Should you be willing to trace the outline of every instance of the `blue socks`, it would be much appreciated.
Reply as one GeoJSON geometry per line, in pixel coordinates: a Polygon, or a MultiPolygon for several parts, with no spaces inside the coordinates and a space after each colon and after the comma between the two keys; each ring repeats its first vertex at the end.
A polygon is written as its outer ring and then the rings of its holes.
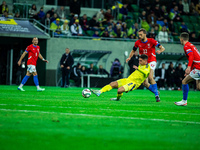
{"type": "Polygon", "coordinates": [[[157,88],[157,84],[151,84],[148,89],[153,93],[156,95],[154,96],[158,96],[159,95],[158,92],[157,88]]]}
{"type": "Polygon", "coordinates": [[[189,88],[188,84],[184,84],[182,85],[183,95],[183,100],[187,100],[189,89],[189,88]]]}
{"type": "Polygon", "coordinates": [[[36,86],[39,86],[38,76],[37,75],[32,77],[34,78],[33,79],[36,86]]]}
{"type": "Polygon", "coordinates": [[[26,75],[23,79],[21,83],[22,84],[24,85],[26,83],[30,76],[28,76],[26,75]]]}
{"type": "MultiPolygon", "coordinates": [[[[38,76],[36,75],[37,76],[33,76],[33,79],[35,84],[38,90],[40,88],[39,85],[38,76]]],[[[26,83],[30,76],[28,76],[26,75],[23,79],[19,87],[22,88],[25,83],[26,83]]]]}

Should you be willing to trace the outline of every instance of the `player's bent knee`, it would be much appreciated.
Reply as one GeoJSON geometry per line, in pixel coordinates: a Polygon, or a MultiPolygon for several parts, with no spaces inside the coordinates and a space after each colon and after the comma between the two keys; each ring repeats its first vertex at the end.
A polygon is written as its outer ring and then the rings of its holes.
{"type": "Polygon", "coordinates": [[[188,83],[184,80],[182,80],[182,84],[186,84],[188,83]]]}
{"type": "Polygon", "coordinates": [[[196,83],[196,88],[199,92],[200,90],[200,83],[196,83]]]}
{"type": "Polygon", "coordinates": [[[116,81],[112,82],[111,81],[110,86],[113,88],[117,88],[117,86],[118,86],[116,81]]]}
{"type": "Polygon", "coordinates": [[[122,87],[120,87],[117,92],[119,93],[117,94],[120,94],[124,92],[126,90],[122,87]]]}
{"type": "Polygon", "coordinates": [[[27,76],[31,76],[32,74],[28,72],[26,74],[27,76]]]}
{"type": "Polygon", "coordinates": [[[34,71],[33,76],[36,76],[37,74],[37,72],[35,72],[34,71]]]}
{"type": "Polygon", "coordinates": [[[148,82],[144,81],[143,84],[145,87],[148,85],[148,82]]]}
{"type": "Polygon", "coordinates": [[[150,83],[151,82],[154,80],[153,77],[149,77],[148,79],[150,83]]]}
{"type": "Polygon", "coordinates": [[[153,77],[150,77],[148,78],[150,83],[153,84],[155,84],[155,81],[153,77]]]}

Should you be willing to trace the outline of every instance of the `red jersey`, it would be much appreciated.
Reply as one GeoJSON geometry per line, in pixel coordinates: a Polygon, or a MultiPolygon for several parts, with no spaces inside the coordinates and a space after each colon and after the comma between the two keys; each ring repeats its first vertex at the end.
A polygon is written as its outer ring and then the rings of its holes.
{"type": "Polygon", "coordinates": [[[189,62],[188,61],[188,66],[192,67],[191,68],[192,71],[194,68],[200,70],[200,54],[198,50],[194,45],[189,42],[187,42],[184,46],[184,51],[189,62]]]}
{"type": "Polygon", "coordinates": [[[156,61],[156,58],[155,47],[159,45],[159,43],[155,40],[152,38],[147,38],[147,41],[145,42],[140,41],[142,40],[137,40],[135,43],[134,47],[137,49],[139,46],[139,53],[140,55],[145,54],[148,56],[148,63],[155,61],[156,61]]]}
{"type": "Polygon", "coordinates": [[[25,51],[28,53],[28,58],[27,65],[32,65],[36,66],[38,57],[40,52],[40,47],[39,46],[35,46],[32,44],[28,46],[25,51]]]}

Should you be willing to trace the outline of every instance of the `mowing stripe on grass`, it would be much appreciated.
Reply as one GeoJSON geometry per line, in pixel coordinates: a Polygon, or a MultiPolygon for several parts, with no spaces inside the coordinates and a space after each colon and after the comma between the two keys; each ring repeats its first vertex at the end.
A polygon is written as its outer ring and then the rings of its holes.
{"type": "Polygon", "coordinates": [[[68,109],[66,108],[77,109],[85,109],[89,110],[87,109],[103,110],[108,111],[106,110],[111,111],[115,111],[128,112],[143,113],[156,113],[169,114],[184,115],[196,115],[194,116],[198,115],[196,116],[200,115],[200,114],[192,113],[186,113],[170,112],[165,112],[149,111],[140,111],[128,110],[112,109],[107,109],[97,108],[93,108],[77,107],[72,107],[56,106],[48,106],[38,105],[34,105],[18,104],[0,104],[0,106],[17,106],[32,107],[39,107],[54,108],[64,108],[68,109]]]}
{"type": "Polygon", "coordinates": [[[189,121],[173,120],[157,119],[140,118],[132,117],[115,116],[111,116],[97,115],[87,114],[83,114],[67,113],[53,112],[41,111],[25,110],[20,110],[4,109],[0,109],[0,111],[11,111],[20,112],[33,113],[37,113],[52,114],[58,114],[62,115],[75,116],[82,116],[91,117],[106,118],[122,119],[133,120],[138,120],[153,121],[162,122],[177,123],[191,124],[195,124],[200,125],[200,122],[189,121]]]}

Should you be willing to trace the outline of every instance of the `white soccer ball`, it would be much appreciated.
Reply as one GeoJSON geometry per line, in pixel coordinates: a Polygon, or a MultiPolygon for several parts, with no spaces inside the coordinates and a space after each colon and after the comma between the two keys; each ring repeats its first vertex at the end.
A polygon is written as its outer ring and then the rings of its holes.
{"type": "Polygon", "coordinates": [[[84,89],[82,92],[82,96],[85,98],[89,98],[91,95],[91,91],[88,89],[84,89]]]}

